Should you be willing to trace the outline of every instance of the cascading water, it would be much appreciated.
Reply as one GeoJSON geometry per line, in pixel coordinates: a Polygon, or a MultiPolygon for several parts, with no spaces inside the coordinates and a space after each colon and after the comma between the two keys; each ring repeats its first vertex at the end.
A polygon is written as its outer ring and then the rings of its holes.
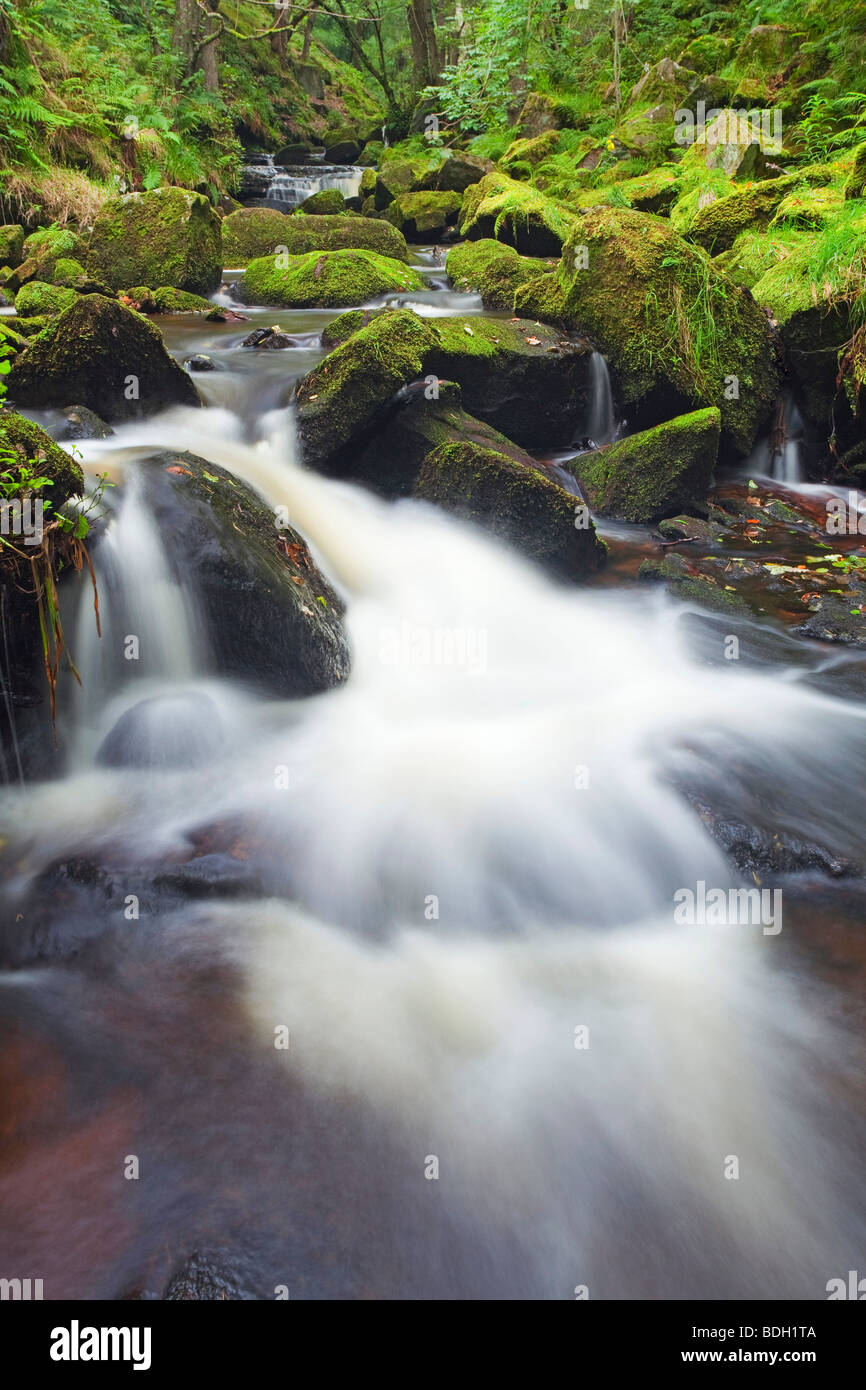
{"type": "Polygon", "coordinates": [[[592,396],[588,428],[589,437],[595,445],[603,445],[612,441],[616,433],[612,391],[607,362],[603,355],[597,351],[593,351],[591,359],[591,378],[592,396]]]}
{"type": "MultiPolygon", "coordinates": [[[[65,780],[10,797],[15,846],[11,899],[27,930],[63,862],[63,933],[101,933],[77,965],[31,972],[0,998],[31,1047],[53,1047],[59,1017],[90,1081],[71,1109],[72,1140],[22,1163],[12,1195],[19,1206],[40,1190],[44,1226],[13,1229],[12,1245],[61,1292],[113,1297],[166,1269],[166,1230],[175,1248],[236,1242],[250,1253],[260,1298],[285,1281],[297,1297],[570,1298],[579,1284],[599,1298],[821,1297],[828,1276],[854,1267],[864,1230],[849,1201],[856,1184],[853,1143],[825,1094],[828,1073],[844,1094],[852,1059],[813,983],[805,993],[793,965],[797,896],[778,936],[754,926],[681,926],[673,918],[674,893],[703,881],[727,889],[740,881],[679,787],[711,789],[721,780],[736,805],[772,804],[777,825],[856,857],[862,820],[866,733],[862,708],[772,675],[693,654],[684,610],[653,594],[561,589],[500,543],[417,501],[392,504],[299,467],[289,411],[260,417],[257,438],[225,408],[175,411],[81,446],[90,471],[113,467],[125,497],[97,556],[108,645],[133,631],[155,655],[153,669],[130,668],[135,695],[164,701],[144,722],[145,757],[124,737],[118,763],[100,744],[131,705],[130,683],[107,682],[85,622],[80,638],[94,732],[65,780]],[[165,558],[139,488],[156,449],[193,449],[287,511],[344,597],[353,671],[345,686],[302,701],[272,701],[215,680],[192,692],[213,702],[184,715],[165,703],[187,693],[201,661],[195,603],[170,596],[165,558]],[[148,1174],[120,1215],[115,1168],[69,1164],[69,1145],[88,1155],[146,1151],[148,1174]],[[212,733],[188,761],[152,756],[177,717],[187,744],[196,725],[212,733]],[[816,805],[815,786],[833,784],[832,804],[816,805]],[[740,1180],[724,1180],[729,1156],[739,1158],[740,1180]],[[103,891],[98,913],[78,884],[103,891]],[[274,1050],[277,1029],[289,1030],[290,1048],[274,1050]],[[123,915],[131,893],[141,916],[123,915]]],[[[597,366],[598,439],[612,426],[597,366]]]]}
{"type": "Polygon", "coordinates": [[[781,398],[773,425],[768,435],[760,440],[744,466],[745,473],[763,475],[790,485],[802,482],[805,476],[801,459],[804,428],[802,416],[792,396],[787,394],[781,398]]]}

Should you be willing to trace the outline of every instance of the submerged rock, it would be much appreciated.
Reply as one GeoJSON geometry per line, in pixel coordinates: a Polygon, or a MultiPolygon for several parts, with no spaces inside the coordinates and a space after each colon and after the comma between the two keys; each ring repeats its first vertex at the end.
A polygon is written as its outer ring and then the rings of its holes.
{"type": "Polygon", "coordinates": [[[96,756],[97,763],[103,766],[158,770],[188,769],[202,765],[219,753],[225,738],[217,707],[208,696],[195,692],[184,692],[141,700],[123,713],[102,742],[96,756]]]}
{"type": "Polygon", "coordinates": [[[274,305],[284,307],[341,307],[360,303],[386,293],[423,289],[424,282],[420,275],[401,262],[364,250],[345,250],[341,251],[313,252],[288,258],[288,265],[284,268],[278,264],[279,258],[270,256],[251,261],[236,289],[237,297],[244,303],[274,305]]]}
{"type": "Polygon", "coordinates": [[[654,521],[702,503],[711,484],[718,453],[721,419],[719,409],[712,407],[682,416],[646,431],[615,442],[598,451],[580,456],[571,466],[592,509],[606,516],[637,523],[654,521]]]}
{"type": "Polygon", "coordinates": [[[349,672],[349,653],[341,622],[342,602],[314,564],[304,538],[289,526],[277,527],[278,516],[251,489],[218,466],[190,454],[163,453],[151,459],[145,477],[146,497],[156,517],[165,548],[180,583],[188,586],[204,620],[214,671],[285,697],[311,695],[342,682],[349,672]]]}
{"type": "Polygon", "coordinates": [[[16,360],[7,379],[10,400],[25,406],[64,406],[76,401],[110,422],[154,414],[172,404],[200,405],[199,397],[187,373],[169,356],[159,331],[144,318],[113,300],[97,295],[82,296],[45,329],[16,360]]]}
{"type": "Polygon", "coordinates": [[[296,341],[292,336],[284,332],[277,327],[255,329],[242,342],[240,346],[268,350],[284,350],[294,345],[296,341]]]}
{"type": "Polygon", "coordinates": [[[222,275],[223,261],[221,220],[207,199],[199,194],[175,187],[166,187],[147,192],[127,194],[104,202],[96,218],[87,251],[87,268],[116,290],[132,285],[163,285],[203,295],[217,289],[222,275]]]}

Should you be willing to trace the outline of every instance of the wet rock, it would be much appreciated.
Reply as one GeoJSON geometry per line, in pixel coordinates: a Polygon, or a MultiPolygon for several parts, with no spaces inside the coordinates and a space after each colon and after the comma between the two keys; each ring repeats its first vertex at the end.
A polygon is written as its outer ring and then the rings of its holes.
{"type": "Polygon", "coordinates": [[[702,503],[711,484],[718,454],[721,416],[717,408],[709,407],[615,442],[596,452],[580,455],[570,466],[580,481],[581,489],[590,507],[603,515],[635,523],[650,522],[702,503]]]}
{"type": "Polygon", "coordinates": [[[184,360],[183,366],[189,372],[208,372],[217,370],[217,365],[212,358],[204,354],[195,354],[184,360]]]}
{"type": "Polygon", "coordinates": [[[294,345],[297,340],[275,326],[273,327],[256,329],[243,340],[241,346],[270,350],[280,350],[288,348],[294,345]]]}
{"type": "Polygon", "coordinates": [[[146,492],[179,583],[188,585],[204,619],[213,670],[284,697],[317,693],[343,681],[349,672],[349,654],[341,622],[342,602],[313,562],[304,539],[288,525],[278,526],[278,517],[252,490],[217,466],[192,455],[164,453],[153,457],[146,472],[146,492]]]}
{"type": "Polygon", "coordinates": [[[84,406],[75,404],[62,410],[65,422],[57,436],[58,440],[70,440],[68,441],[108,438],[114,434],[114,430],[93,411],[84,406]]]}
{"type": "Polygon", "coordinates": [[[401,231],[408,241],[424,243],[441,239],[448,228],[456,225],[462,201],[461,194],[453,192],[412,192],[399,195],[387,208],[384,215],[387,220],[401,231]]]}
{"type": "Polygon", "coordinates": [[[15,300],[16,313],[23,318],[43,315],[54,316],[59,314],[76,302],[76,292],[71,289],[54,286],[38,280],[32,280],[23,286],[16,295],[15,300]]]}
{"type": "Polygon", "coordinates": [[[106,420],[115,421],[153,414],[171,404],[200,405],[199,397],[188,375],[167,352],[161,334],[152,324],[117,302],[98,295],[79,296],[16,360],[7,381],[10,400],[27,407],[65,406],[71,401],[79,402],[106,420]]]}
{"type": "Polygon", "coordinates": [[[100,746],[95,760],[102,766],[170,771],[174,768],[188,769],[200,766],[219,754],[224,738],[224,732],[216,705],[207,695],[190,692],[174,695],[158,696],[140,701],[122,714],[100,746]]]}
{"type": "Polygon", "coordinates": [[[222,274],[223,262],[221,220],[207,199],[201,195],[172,186],[143,193],[130,193],[104,202],[96,218],[87,251],[88,269],[116,290],[132,285],[163,285],[205,296],[218,287],[222,274]]]}
{"type": "Polygon", "coordinates": [[[206,1249],[192,1255],[171,1277],[163,1295],[165,1301],[251,1301],[257,1298],[251,1262],[234,1251],[218,1249],[206,1249]]]}
{"type": "Polygon", "coordinates": [[[354,165],[361,153],[361,144],[354,140],[342,140],[325,148],[325,158],[328,163],[340,165],[354,165]]]}

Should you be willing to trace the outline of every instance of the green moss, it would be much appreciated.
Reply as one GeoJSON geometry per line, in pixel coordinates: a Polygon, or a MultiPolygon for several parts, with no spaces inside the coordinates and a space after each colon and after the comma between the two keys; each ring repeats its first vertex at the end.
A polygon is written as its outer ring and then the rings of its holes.
{"type": "Polygon", "coordinates": [[[353,309],[341,314],[326,326],[321,335],[321,342],[323,347],[330,351],[339,346],[360,329],[370,322],[373,315],[376,311],[357,309],[353,309]]]}
{"type": "Polygon", "coordinates": [[[15,354],[27,346],[27,338],[18,329],[18,322],[15,320],[15,326],[5,317],[0,317],[0,347],[5,347],[15,354]]]}
{"type": "Polygon", "coordinates": [[[37,425],[14,412],[0,411],[0,447],[14,453],[20,463],[38,467],[39,472],[52,480],[52,487],[45,493],[55,508],[59,508],[70,496],[83,494],[84,481],[81,467],[37,425]]]}
{"type": "Polygon", "coordinates": [[[422,277],[403,263],[366,250],[341,250],[310,253],[293,257],[269,256],[250,261],[236,291],[243,302],[278,305],[284,307],[331,307],[356,305],[388,292],[418,290],[425,286],[422,277]],[[284,258],[288,263],[284,269],[280,263],[284,258]]]}
{"type": "Polygon", "coordinates": [[[719,71],[726,61],[733,47],[731,39],[715,34],[703,34],[689,41],[677,61],[681,65],[701,74],[711,74],[719,71]]]}
{"type": "Polygon", "coordinates": [[[0,225],[0,264],[12,268],[18,266],[23,256],[24,230],[20,225],[15,224],[11,225],[0,225]]]}
{"type": "Polygon", "coordinates": [[[717,408],[710,407],[680,417],[612,444],[601,450],[578,457],[572,465],[590,508],[604,515],[635,523],[651,522],[701,503],[706,496],[717,460],[722,416],[717,408]]]}
{"type": "Polygon", "coordinates": [[[18,291],[15,300],[16,313],[24,317],[35,315],[51,315],[61,313],[76,301],[77,296],[74,290],[58,287],[34,280],[29,282],[18,291]]]}
{"type": "Polygon", "coordinates": [[[168,286],[163,286],[153,291],[153,300],[155,307],[155,312],[163,314],[174,313],[193,313],[210,312],[214,307],[212,301],[197,295],[168,286]]]}
{"type": "Polygon", "coordinates": [[[379,316],[351,336],[304,379],[298,389],[298,422],[305,458],[314,466],[321,467],[340,454],[352,440],[370,425],[382,408],[404,385],[421,375],[424,362],[435,342],[428,324],[410,310],[399,310],[379,316]]]}
{"type": "Polygon", "coordinates": [[[841,210],[845,199],[843,189],[836,187],[809,188],[802,186],[796,188],[779,203],[771,223],[774,228],[784,224],[801,230],[820,231],[833,221],[841,210]]]}
{"type": "Polygon", "coordinates": [[[51,280],[58,260],[65,258],[80,258],[83,252],[83,244],[78,235],[70,229],[52,224],[33,233],[25,239],[23,246],[23,259],[35,261],[37,277],[46,280],[51,280]]]}
{"type": "Polygon", "coordinates": [[[221,280],[223,264],[221,220],[205,197],[179,188],[167,187],[144,193],[128,194],[106,201],[97,216],[87,251],[88,270],[116,290],[132,284],[168,285],[197,294],[206,294],[217,288],[221,280]]]}
{"type": "Polygon", "coordinates": [[[43,331],[52,321],[53,315],[35,315],[24,318],[18,317],[14,320],[17,331],[29,339],[33,338],[43,331]]]}
{"type": "Polygon", "coordinates": [[[844,191],[846,200],[866,198],[866,141],[856,147],[853,166],[846,182],[844,191]]]}
{"type": "Polygon", "coordinates": [[[296,211],[305,214],[331,215],[345,213],[345,197],[339,189],[331,189],[323,189],[307,198],[301,203],[296,211]]]}
{"type": "Polygon", "coordinates": [[[521,138],[514,141],[506,151],[500,162],[507,173],[513,173],[513,165],[524,162],[531,169],[540,164],[556,151],[560,143],[560,131],[551,129],[533,138],[521,138]]]}
{"type": "Polygon", "coordinates": [[[461,193],[451,192],[419,191],[399,195],[385,210],[384,217],[410,240],[424,240],[437,239],[449,225],[456,223],[463,199],[461,193]]]}
{"type": "Polygon", "coordinates": [[[569,315],[566,292],[557,273],[550,273],[537,276],[527,281],[516,289],[514,297],[514,310],[515,314],[549,324],[558,325],[565,325],[569,315]]]}
{"type": "Polygon", "coordinates": [[[76,288],[76,282],[85,280],[88,276],[81,262],[71,257],[61,257],[55,264],[52,280],[55,285],[76,288]]]}
{"type": "Polygon", "coordinates": [[[662,214],[671,208],[677,197],[679,190],[677,165],[666,165],[654,169],[646,173],[618,181],[615,186],[628,205],[640,211],[662,214]]]}
{"type": "Polygon", "coordinates": [[[731,249],[737,236],[746,229],[766,226],[780,205],[800,182],[797,176],[783,176],[737,189],[697,210],[688,231],[688,236],[713,254],[717,254],[731,249]]]}
{"type": "Polygon", "coordinates": [[[782,261],[791,251],[791,234],[784,228],[778,232],[748,231],[740,233],[731,249],[713,258],[713,266],[738,285],[751,290],[768,270],[782,261]]]}
{"type": "Polygon", "coordinates": [[[474,291],[480,294],[486,307],[509,309],[513,308],[515,291],[521,285],[539,274],[539,265],[535,259],[520,256],[512,247],[493,240],[467,241],[448,251],[446,270],[456,289],[466,292],[474,291]]]}
{"type": "Polygon", "coordinates": [[[355,216],[310,216],[298,213],[288,216],[271,210],[249,208],[230,215],[223,222],[223,242],[227,265],[235,268],[245,266],[252,260],[275,254],[281,246],[291,255],[301,255],[310,251],[341,250],[368,250],[393,259],[409,261],[409,254],[405,239],[399,231],[387,221],[355,216]]]}
{"type": "MultiPolygon", "coordinates": [[[[721,408],[724,445],[746,454],[777,393],[779,378],[767,318],[747,293],[720,276],[703,253],[678,237],[666,221],[630,210],[597,208],[587,212],[564,250],[558,276],[563,290],[567,320],[595,340],[620,380],[624,401],[649,423],[704,404],[721,408]]],[[[515,296],[515,305],[524,306],[524,291],[515,296]]]]}
{"type": "Polygon", "coordinates": [[[514,247],[523,254],[543,256],[559,254],[564,241],[577,223],[574,214],[539,191],[498,172],[493,172],[465,192],[460,223],[461,234],[471,239],[496,239],[514,247]]]}

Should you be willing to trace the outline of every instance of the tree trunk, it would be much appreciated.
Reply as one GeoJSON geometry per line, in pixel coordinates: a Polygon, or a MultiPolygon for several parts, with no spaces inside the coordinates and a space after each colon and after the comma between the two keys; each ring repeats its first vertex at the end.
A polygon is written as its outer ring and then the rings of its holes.
{"type": "Polygon", "coordinates": [[[413,84],[417,95],[427,86],[437,81],[440,74],[440,60],[436,35],[432,4],[432,0],[410,0],[407,11],[411,42],[413,69],[413,84]]]}
{"type": "MultiPolygon", "coordinates": [[[[217,20],[209,21],[206,16],[201,16],[200,38],[205,41],[199,53],[197,66],[203,73],[205,90],[213,92],[219,91],[218,66],[218,42],[220,26],[217,20]],[[212,32],[213,38],[207,38],[212,32]]],[[[206,0],[209,9],[215,13],[218,9],[220,0],[206,0]]]]}
{"type": "Polygon", "coordinates": [[[199,31],[201,13],[195,0],[176,0],[172,40],[172,49],[183,61],[184,70],[188,71],[194,53],[199,31]]]}
{"type": "Polygon", "coordinates": [[[302,54],[302,62],[308,59],[313,33],[315,22],[315,15],[311,14],[307,20],[304,34],[304,38],[302,54]]]}

